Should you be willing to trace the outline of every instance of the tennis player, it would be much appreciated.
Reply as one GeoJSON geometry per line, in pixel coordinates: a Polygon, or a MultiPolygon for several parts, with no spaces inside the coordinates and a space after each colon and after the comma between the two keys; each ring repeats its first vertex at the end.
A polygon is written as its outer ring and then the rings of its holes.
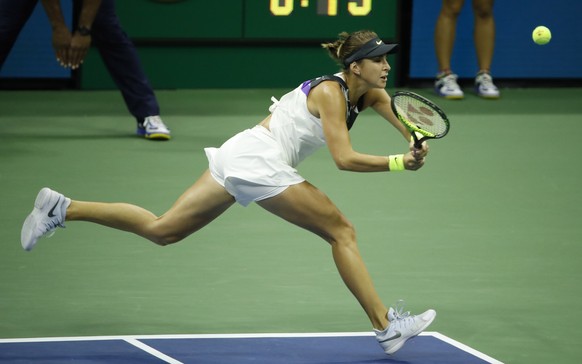
{"type": "Polygon", "coordinates": [[[421,149],[415,149],[409,142],[405,153],[384,156],[359,153],[352,148],[349,131],[361,110],[372,108],[398,131],[407,143],[412,137],[391,111],[390,98],[385,89],[390,68],[386,56],[396,50],[397,44],[385,44],[373,31],[358,31],[353,33],[341,33],[336,41],[322,45],[342,67],[341,72],[306,81],[271,105],[269,115],[257,125],[234,136],[218,148],[205,148],[209,167],[166,213],[159,217],[141,207],[124,203],[107,203],[72,200],[48,188],[43,188],[36,197],[34,208],[22,226],[21,243],[25,250],[32,249],[40,237],[50,234],[58,227],[64,227],[65,221],[89,221],[113,228],[134,233],[162,246],[178,242],[208,224],[236,202],[244,206],[254,201],[263,208],[289,222],[317,234],[330,244],[333,258],[343,281],[361,305],[370,320],[380,344],[387,354],[395,353],[410,338],[420,334],[434,319],[437,313],[431,309],[419,315],[411,315],[395,308],[387,308],[378,296],[358,249],[354,227],[325,194],[303,178],[294,168],[304,159],[326,144],[338,169],[356,172],[416,171],[423,166],[429,147],[425,142],[421,149]]]}

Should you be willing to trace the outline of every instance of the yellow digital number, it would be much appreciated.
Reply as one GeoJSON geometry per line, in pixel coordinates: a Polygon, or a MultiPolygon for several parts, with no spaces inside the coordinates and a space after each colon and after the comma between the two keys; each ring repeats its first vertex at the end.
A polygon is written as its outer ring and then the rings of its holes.
{"type": "MultiPolygon", "coordinates": [[[[366,16],[372,11],[372,0],[349,0],[347,5],[348,11],[352,16],[366,16]]],[[[294,0],[270,0],[270,12],[275,16],[288,16],[294,11],[294,0]]],[[[317,0],[317,12],[319,15],[332,16],[338,16],[338,0],[317,0]]],[[[309,3],[309,0],[300,0],[300,7],[308,7],[309,3]]]]}
{"type": "Polygon", "coordinates": [[[370,12],[372,8],[372,0],[352,0],[354,1],[349,1],[348,5],[348,9],[349,13],[353,16],[367,16],[370,12]]]}
{"type": "Polygon", "coordinates": [[[292,0],[270,0],[270,10],[273,15],[278,16],[286,16],[290,15],[293,10],[293,5],[294,1],[292,0]]]}
{"type": "Polygon", "coordinates": [[[338,5],[338,1],[336,0],[327,0],[327,15],[330,16],[337,16],[338,5]]]}

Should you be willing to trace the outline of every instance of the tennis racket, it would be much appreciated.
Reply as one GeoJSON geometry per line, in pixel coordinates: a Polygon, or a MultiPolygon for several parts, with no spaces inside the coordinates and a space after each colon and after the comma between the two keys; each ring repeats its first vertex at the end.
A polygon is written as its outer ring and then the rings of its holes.
{"type": "Polygon", "coordinates": [[[450,128],[450,123],[445,113],[435,104],[426,98],[415,93],[407,91],[398,91],[394,93],[391,102],[391,106],[394,113],[410,132],[414,140],[414,146],[417,150],[422,148],[422,142],[429,139],[436,139],[444,137],[448,132],[450,128]]]}

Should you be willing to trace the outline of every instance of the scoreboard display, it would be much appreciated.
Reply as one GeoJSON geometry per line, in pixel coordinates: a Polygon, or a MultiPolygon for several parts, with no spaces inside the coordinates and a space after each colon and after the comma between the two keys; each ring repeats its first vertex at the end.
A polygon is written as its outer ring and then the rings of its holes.
{"type": "Polygon", "coordinates": [[[183,0],[179,1],[161,0],[125,0],[117,3],[117,9],[122,25],[132,39],[185,39],[194,41],[198,39],[256,40],[260,39],[269,40],[278,39],[283,41],[302,40],[316,40],[321,41],[336,37],[342,31],[353,31],[363,29],[375,30],[383,39],[392,39],[396,38],[398,0],[221,0],[183,0]],[[156,18],[156,26],[152,27],[150,23],[142,19],[156,18]],[[135,16],[135,9],[140,9],[139,16],[135,16]]]}
{"type": "MultiPolygon", "coordinates": [[[[276,16],[288,16],[293,12],[295,0],[271,0],[269,5],[271,13],[276,16]]],[[[354,16],[365,16],[369,14],[372,8],[372,0],[362,0],[356,1],[348,1],[348,7],[349,13],[354,16]]],[[[316,0],[317,4],[317,15],[334,16],[338,15],[338,0],[316,0]]],[[[309,0],[299,0],[300,7],[305,8],[309,8],[309,0]]]]}
{"type": "Polygon", "coordinates": [[[321,40],[336,36],[341,31],[353,31],[363,29],[375,30],[383,39],[392,39],[396,38],[397,20],[397,1],[387,0],[270,0],[268,1],[246,1],[245,6],[245,38],[312,39],[321,40]]]}
{"type": "MultiPolygon", "coordinates": [[[[374,31],[387,42],[399,42],[400,11],[404,0],[124,0],[116,2],[118,15],[126,32],[135,42],[151,82],[159,88],[288,88],[303,80],[336,71],[338,67],[322,49],[320,43],[335,40],[340,32],[350,32],[365,29],[374,31]],[[234,65],[244,70],[239,77],[215,77],[226,69],[231,69],[234,65]],[[275,65],[284,72],[267,71],[269,65],[275,65]],[[156,19],[155,26],[143,19],[156,19]],[[189,72],[193,69],[204,69],[206,72],[189,72]]],[[[105,88],[113,86],[103,83],[107,76],[104,68],[88,70],[98,62],[85,62],[83,76],[83,88],[105,88]]],[[[390,55],[389,60],[394,76],[389,78],[389,87],[397,82],[400,68],[399,55],[390,55]]]]}

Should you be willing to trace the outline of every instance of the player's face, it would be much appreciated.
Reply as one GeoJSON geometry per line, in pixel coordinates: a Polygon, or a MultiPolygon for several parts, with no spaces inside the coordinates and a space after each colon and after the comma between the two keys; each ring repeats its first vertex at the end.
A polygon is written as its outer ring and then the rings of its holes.
{"type": "Polygon", "coordinates": [[[369,83],[372,87],[379,88],[385,88],[386,86],[388,74],[391,69],[390,65],[388,63],[385,55],[382,56],[365,59],[361,62],[361,78],[369,83]]]}

